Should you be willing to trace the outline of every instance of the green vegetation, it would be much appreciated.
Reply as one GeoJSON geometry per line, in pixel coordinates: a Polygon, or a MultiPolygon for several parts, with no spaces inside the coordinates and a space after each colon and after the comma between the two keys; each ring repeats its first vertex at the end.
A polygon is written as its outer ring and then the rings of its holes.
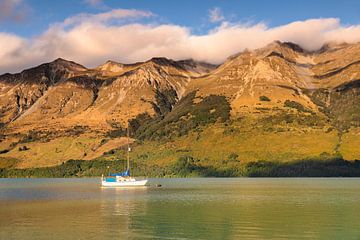
{"type": "Polygon", "coordinates": [[[266,96],[260,96],[259,99],[261,101],[265,101],[269,102],[272,100],[266,96]]]}
{"type": "Polygon", "coordinates": [[[173,104],[174,106],[177,100],[177,94],[175,90],[173,89],[169,90],[159,91],[157,88],[155,98],[156,96],[156,101],[157,105],[153,104],[153,106],[155,110],[159,116],[163,116],[169,112],[171,111],[173,104]]]}
{"type": "MultiPolygon", "coordinates": [[[[208,166],[202,165],[202,160],[196,159],[189,155],[180,156],[174,164],[164,167],[154,166],[147,168],[135,163],[131,171],[138,176],[159,177],[196,177],[200,176],[205,177],[360,177],[360,161],[346,161],[340,157],[327,157],[326,160],[318,158],[289,162],[274,162],[264,161],[250,162],[242,164],[240,162],[224,164],[222,167],[208,166]]],[[[86,177],[106,175],[111,171],[114,172],[119,172],[125,169],[126,160],[108,161],[103,161],[93,160],[89,161],[77,160],[71,160],[61,165],[53,167],[22,169],[0,169],[0,177],[86,177]]],[[[231,155],[228,160],[233,161],[238,156],[231,155]]]]}
{"type": "Polygon", "coordinates": [[[170,139],[182,136],[186,134],[190,131],[198,128],[218,121],[223,122],[227,121],[230,117],[230,105],[224,96],[212,95],[203,98],[200,102],[194,103],[196,92],[192,92],[179,101],[172,111],[168,113],[165,117],[159,117],[155,119],[149,120],[149,118],[143,115],[131,122],[138,128],[134,128],[136,137],[143,140],[146,139],[156,140],[165,139],[170,139]]]}
{"type": "Polygon", "coordinates": [[[228,156],[228,160],[231,161],[238,161],[238,159],[239,155],[236,153],[232,153],[228,156]]]}
{"type": "Polygon", "coordinates": [[[296,109],[301,112],[305,112],[312,113],[312,111],[306,108],[301,104],[295,101],[286,100],[284,103],[284,106],[287,107],[296,109]]]}
{"type": "Polygon", "coordinates": [[[299,161],[282,163],[274,162],[261,161],[248,164],[246,170],[245,175],[251,177],[356,177],[360,176],[360,161],[356,160],[352,162],[348,161],[345,161],[341,158],[334,158],[323,161],[323,160],[314,159],[307,159],[299,161]]]}
{"type": "Polygon", "coordinates": [[[114,171],[121,171],[125,166],[125,161],[94,161],[74,160],[70,160],[60,165],[53,167],[36,168],[20,169],[0,169],[0,175],[3,177],[72,177],[95,176],[101,176],[101,174],[108,173],[110,169],[114,171]]]}
{"type": "Polygon", "coordinates": [[[106,136],[110,138],[116,138],[126,136],[126,129],[120,128],[112,130],[108,132],[107,132],[106,136]]]}
{"type": "Polygon", "coordinates": [[[16,141],[18,142],[13,142],[10,147],[13,148],[20,144],[28,143],[41,142],[45,143],[60,137],[77,137],[89,131],[89,127],[85,126],[77,125],[73,127],[74,128],[58,131],[34,130],[31,130],[24,134],[14,134],[20,136],[20,140],[16,141]]]}
{"type": "Polygon", "coordinates": [[[18,162],[18,160],[13,158],[5,157],[0,157],[0,169],[6,169],[15,168],[15,167],[18,162]]]}
{"type": "MultiPolygon", "coordinates": [[[[279,109],[270,113],[255,116],[244,115],[224,121],[220,118],[214,118],[215,123],[208,123],[187,129],[187,134],[178,134],[182,129],[175,128],[176,124],[183,123],[196,122],[189,117],[183,118],[178,108],[177,112],[170,112],[174,117],[174,121],[170,121],[167,117],[151,124],[147,123],[148,116],[143,115],[130,122],[132,133],[136,128],[142,129],[145,123],[152,128],[159,122],[163,128],[155,129],[159,131],[172,130],[168,132],[172,135],[160,138],[137,140],[132,144],[131,161],[140,168],[137,172],[157,176],[171,176],[177,171],[169,170],[183,154],[191,157],[195,160],[189,162],[188,166],[197,165],[191,172],[195,175],[208,176],[239,176],[245,164],[262,160],[270,162],[291,162],[318,156],[323,152],[334,154],[334,150],[338,144],[337,130],[331,130],[331,125],[327,122],[327,118],[323,116],[288,110],[279,109]]],[[[54,140],[45,143],[41,142],[33,142],[25,144],[30,150],[20,151],[16,148],[0,156],[4,158],[14,158],[19,161],[12,164],[13,168],[30,168],[34,166],[51,166],[58,165],[70,159],[82,159],[102,161],[112,161],[126,158],[126,151],[121,146],[121,139],[97,138],[92,135],[82,135],[76,139],[68,137],[54,140]]],[[[359,153],[351,154],[356,145],[345,148],[349,143],[353,143],[358,133],[352,130],[352,134],[348,134],[339,150],[347,160],[359,159],[359,153]]],[[[186,113],[189,109],[196,112],[193,107],[202,103],[205,99],[195,99],[192,105],[183,106],[186,113]]],[[[3,144],[3,149],[8,149],[7,145],[3,144]]],[[[134,134],[139,134],[138,129],[134,134]]],[[[213,109],[211,105],[208,109],[213,109]]]]}
{"type": "MultiPolygon", "coordinates": [[[[190,131],[216,122],[226,122],[230,117],[230,105],[224,96],[212,95],[205,97],[199,103],[194,103],[196,92],[192,92],[179,101],[173,109],[172,108],[176,101],[176,92],[166,91],[163,93],[157,92],[156,97],[157,104],[152,104],[157,114],[155,118],[146,113],[139,114],[136,118],[131,119],[129,122],[131,135],[142,140],[148,139],[155,140],[167,140],[185,135],[190,131]]],[[[110,138],[114,138],[126,136],[126,129],[122,128],[119,124],[112,122],[108,123],[115,129],[108,132],[106,136],[110,138]]]]}
{"type": "Polygon", "coordinates": [[[41,140],[41,139],[43,135],[43,133],[39,131],[34,131],[32,130],[28,132],[28,134],[23,137],[18,143],[27,143],[36,141],[41,140]]]}
{"type": "Polygon", "coordinates": [[[312,91],[307,90],[306,94],[310,96],[311,100],[319,106],[321,111],[329,117],[332,121],[332,125],[338,129],[341,133],[346,131],[352,127],[360,127],[360,79],[352,82],[343,84],[339,86],[335,89],[333,91],[329,91],[324,89],[319,89],[312,91]]]}
{"type": "Polygon", "coordinates": [[[291,126],[288,124],[294,124],[292,125],[300,126],[317,127],[322,128],[324,127],[326,123],[326,119],[321,118],[319,115],[313,114],[306,114],[299,112],[301,113],[296,114],[289,112],[280,112],[275,115],[266,116],[259,121],[260,123],[265,125],[273,129],[278,125],[287,126],[291,126]]]}
{"type": "Polygon", "coordinates": [[[173,166],[172,171],[174,173],[181,177],[185,177],[190,175],[194,172],[198,170],[199,168],[196,164],[195,160],[193,157],[185,155],[186,156],[181,156],[173,166]]]}

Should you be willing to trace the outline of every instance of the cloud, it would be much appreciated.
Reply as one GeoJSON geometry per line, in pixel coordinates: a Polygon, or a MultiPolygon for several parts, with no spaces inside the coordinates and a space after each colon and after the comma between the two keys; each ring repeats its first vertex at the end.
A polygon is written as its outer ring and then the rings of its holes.
{"type": "Polygon", "coordinates": [[[84,0],[84,4],[85,3],[93,7],[96,7],[104,5],[103,0],[84,0]]]}
{"type": "Polygon", "coordinates": [[[25,19],[28,13],[29,9],[29,7],[25,4],[23,0],[0,0],[0,22],[5,21],[14,21],[19,22],[25,19]]]}
{"type": "Polygon", "coordinates": [[[222,13],[221,9],[217,7],[213,7],[215,8],[209,10],[209,21],[213,23],[220,22],[224,20],[225,20],[225,18],[222,13]]]}
{"type": "Polygon", "coordinates": [[[331,41],[355,43],[360,41],[360,25],[343,26],[339,19],[334,18],[320,19],[312,19],[304,21],[299,21],[275,27],[268,27],[265,23],[249,24],[233,24],[225,22],[203,35],[194,35],[188,27],[170,24],[144,23],[144,20],[151,20],[152,13],[137,10],[115,9],[110,11],[98,14],[80,14],[69,18],[60,23],[53,24],[42,34],[33,38],[23,38],[16,35],[0,33],[0,46],[7,46],[0,48],[0,72],[13,72],[45,62],[49,62],[59,57],[75,61],[92,68],[110,59],[125,63],[144,61],[156,56],[163,56],[177,60],[189,58],[212,63],[221,63],[229,56],[245,49],[255,49],[270,43],[275,40],[294,42],[309,50],[319,49],[325,43],[331,41]]]}
{"type": "Polygon", "coordinates": [[[60,24],[56,24],[59,26],[63,26],[63,27],[72,25],[77,24],[91,23],[95,24],[104,23],[108,22],[112,20],[128,20],[132,19],[133,20],[141,18],[154,16],[154,14],[150,12],[132,9],[113,9],[107,12],[96,14],[83,14],[85,13],[75,15],[64,20],[65,21],[60,24]]]}

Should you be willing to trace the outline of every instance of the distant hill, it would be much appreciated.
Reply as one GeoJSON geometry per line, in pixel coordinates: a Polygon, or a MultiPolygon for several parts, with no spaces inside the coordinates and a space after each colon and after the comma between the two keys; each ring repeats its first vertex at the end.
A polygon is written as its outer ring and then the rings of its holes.
{"type": "Polygon", "coordinates": [[[0,75],[0,168],[10,169],[58,166],[71,159],[80,160],[106,160],[123,159],[125,153],[122,147],[126,142],[125,132],[129,122],[133,147],[132,158],[139,171],[177,166],[179,159],[191,158],[196,168],[241,169],[244,164],[259,162],[287,163],[317,159],[343,158],[350,161],[360,158],[360,44],[343,44],[329,43],[316,52],[309,52],[292,43],[274,42],[266,47],[252,51],[245,51],[229,57],[224,63],[218,66],[192,60],[175,61],[164,58],[153,58],[148,61],[131,64],[125,64],[109,61],[94,69],[89,69],[79,64],[61,59],[13,74],[0,75]]]}

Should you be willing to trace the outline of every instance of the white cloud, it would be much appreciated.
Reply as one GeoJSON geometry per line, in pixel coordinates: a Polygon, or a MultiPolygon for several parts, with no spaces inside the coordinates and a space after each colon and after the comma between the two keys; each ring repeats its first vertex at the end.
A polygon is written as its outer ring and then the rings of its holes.
{"type": "Polygon", "coordinates": [[[154,14],[150,12],[132,9],[113,9],[107,12],[96,14],[83,14],[85,13],[75,15],[64,20],[64,22],[57,25],[64,26],[68,26],[76,24],[92,23],[94,24],[105,23],[112,20],[122,20],[137,19],[141,18],[154,16],[154,14]]]}
{"type": "Polygon", "coordinates": [[[209,21],[213,23],[220,22],[224,20],[225,20],[225,18],[222,13],[221,9],[217,7],[213,7],[215,8],[209,10],[209,21]]]}
{"type": "Polygon", "coordinates": [[[221,63],[229,56],[246,48],[252,49],[261,47],[275,40],[294,42],[309,50],[319,49],[325,43],[331,41],[347,42],[351,43],[360,41],[360,25],[345,26],[341,25],[340,20],[332,18],[324,19],[313,19],[295,22],[272,28],[263,23],[250,25],[223,23],[218,27],[203,35],[195,35],[191,33],[190,28],[178,25],[164,24],[154,24],[114,22],[114,20],[126,20],[152,16],[152,13],[135,10],[116,9],[100,14],[82,14],[71,17],[60,23],[51,25],[48,30],[35,38],[25,39],[15,35],[0,33],[0,46],[7,46],[0,48],[0,72],[16,71],[61,57],[78,62],[89,67],[95,67],[109,59],[121,62],[128,63],[147,60],[155,56],[163,56],[177,60],[188,58],[215,63],[221,63]]]}

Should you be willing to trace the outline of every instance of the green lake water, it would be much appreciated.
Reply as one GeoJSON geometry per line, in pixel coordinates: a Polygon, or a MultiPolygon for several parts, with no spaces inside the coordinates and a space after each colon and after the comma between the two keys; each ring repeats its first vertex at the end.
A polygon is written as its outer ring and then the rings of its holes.
{"type": "Polygon", "coordinates": [[[126,189],[101,188],[97,178],[84,179],[0,179],[0,239],[52,239],[207,239],[356,239],[360,240],[360,179],[332,178],[300,178],[278,178],[274,179],[258,178],[203,178],[181,179],[150,179],[150,188],[126,189]],[[156,188],[154,184],[162,184],[162,188],[156,188]]]}

